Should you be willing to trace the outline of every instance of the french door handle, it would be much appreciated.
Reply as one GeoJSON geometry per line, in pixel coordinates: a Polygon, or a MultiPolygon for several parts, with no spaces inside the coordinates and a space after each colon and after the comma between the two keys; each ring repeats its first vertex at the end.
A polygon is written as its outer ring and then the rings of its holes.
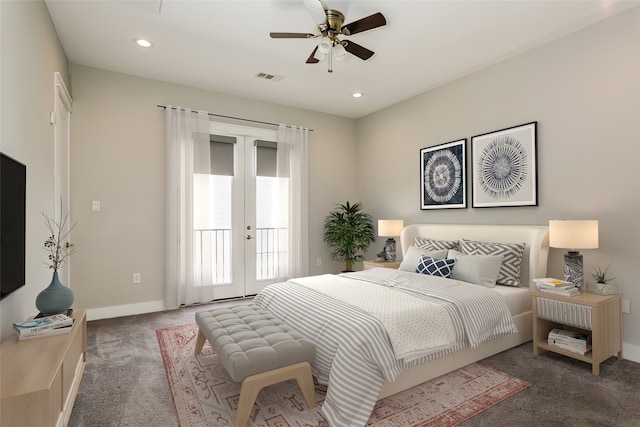
{"type": "Polygon", "coordinates": [[[253,237],[254,236],[248,235],[246,237],[247,240],[251,240],[253,237]]]}

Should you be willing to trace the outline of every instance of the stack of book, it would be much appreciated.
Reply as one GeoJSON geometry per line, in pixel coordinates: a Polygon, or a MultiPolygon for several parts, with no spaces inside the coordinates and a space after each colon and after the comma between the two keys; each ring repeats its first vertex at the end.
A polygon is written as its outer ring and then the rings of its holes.
{"type": "Polygon", "coordinates": [[[41,317],[20,322],[13,324],[14,329],[18,335],[18,339],[21,340],[62,334],[71,332],[73,325],[74,319],[62,314],[41,317]]]}
{"type": "Polygon", "coordinates": [[[589,335],[579,332],[571,331],[555,328],[548,333],[548,344],[554,346],[576,353],[584,355],[591,350],[591,340],[589,335]]]}
{"type": "Polygon", "coordinates": [[[562,295],[569,296],[573,296],[579,294],[580,290],[571,282],[566,281],[558,279],[550,278],[541,278],[537,279],[533,279],[537,289],[542,292],[547,292],[562,295]]]}

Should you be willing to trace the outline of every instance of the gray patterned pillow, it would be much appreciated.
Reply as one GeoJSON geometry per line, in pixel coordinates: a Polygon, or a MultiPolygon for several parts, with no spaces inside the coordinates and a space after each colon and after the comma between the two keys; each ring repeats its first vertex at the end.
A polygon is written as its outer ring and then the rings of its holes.
{"type": "Polygon", "coordinates": [[[453,249],[458,250],[458,240],[451,241],[447,240],[440,240],[430,239],[422,237],[415,237],[415,246],[419,248],[434,251],[446,250],[453,249]]]}
{"type": "Polygon", "coordinates": [[[503,255],[502,265],[496,283],[498,284],[517,287],[521,286],[520,277],[520,272],[525,244],[519,244],[499,243],[475,241],[463,239],[460,242],[460,252],[469,255],[494,255],[492,256],[503,255]]]}

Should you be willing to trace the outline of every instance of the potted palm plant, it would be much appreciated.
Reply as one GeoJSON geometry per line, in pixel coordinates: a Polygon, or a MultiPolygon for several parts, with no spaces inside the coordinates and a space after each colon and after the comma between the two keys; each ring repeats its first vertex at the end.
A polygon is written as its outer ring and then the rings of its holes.
{"type": "Polygon", "coordinates": [[[350,204],[348,200],[345,204],[338,204],[336,209],[331,212],[325,219],[324,224],[324,241],[334,249],[330,255],[332,261],[341,261],[345,263],[345,271],[352,271],[354,263],[363,259],[363,254],[367,249],[375,240],[375,235],[372,217],[363,211],[361,203],[350,204]]]}

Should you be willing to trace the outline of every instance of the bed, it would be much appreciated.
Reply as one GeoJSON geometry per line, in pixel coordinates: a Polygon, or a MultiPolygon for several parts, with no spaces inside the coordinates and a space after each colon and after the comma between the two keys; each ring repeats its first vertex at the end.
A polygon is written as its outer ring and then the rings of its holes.
{"type": "Polygon", "coordinates": [[[318,382],[329,386],[321,411],[331,426],[364,426],[377,400],[528,341],[532,340],[532,317],[529,286],[533,286],[533,278],[546,276],[548,248],[548,230],[545,226],[426,224],[414,224],[404,228],[401,235],[403,256],[410,261],[418,237],[434,242],[464,240],[465,245],[478,244],[464,249],[470,255],[469,248],[485,250],[485,242],[520,247],[521,264],[516,279],[522,286],[497,286],[490,288],[458,280],[446,279],[400,270],[376,269],[342,275],[325,275],[294,279],[266,287],[255,297],[257,303],[315,342],[318,351],[312,371],[318,382]],[[437,333],[422,332],[424,324],[442,324],[437,333]],[[402,308],[392,312],[387,311],[389,305],[402,308]],[[401,341],[396,335],[409,335],[401,341]]]}

